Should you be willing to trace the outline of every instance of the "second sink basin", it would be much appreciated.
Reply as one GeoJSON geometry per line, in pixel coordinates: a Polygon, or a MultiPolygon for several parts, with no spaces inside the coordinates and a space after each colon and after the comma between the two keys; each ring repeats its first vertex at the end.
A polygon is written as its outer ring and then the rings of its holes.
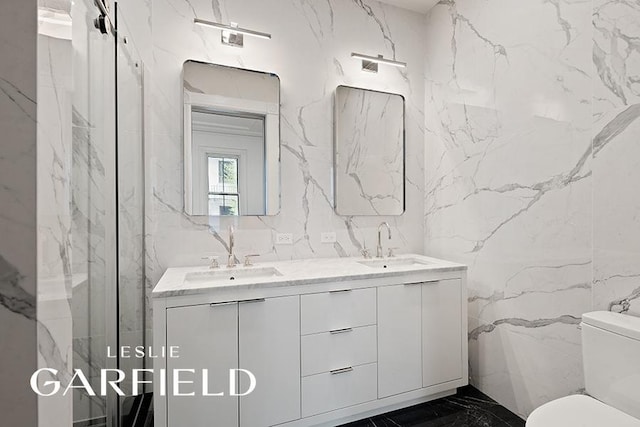
{"type": "Polygon", "coordinates": [[[385,269],[397,267],[415,267],[429,265],[429,263],[415,258],[390,258],[384,259],[362,260],[357,262],[368,267],[379,269],[385,269]]]}
{"type": "Polygon", "coordinates": [[[230,282],[236,280],[248,278],[255,278],[253,279],[281,276],[283,275],[276,268],[270,267],[258,267],[256,268],[225,269],[188,273],[185,277],[185,283],[198,283],[222,281],[223,282],[230,282]]]}

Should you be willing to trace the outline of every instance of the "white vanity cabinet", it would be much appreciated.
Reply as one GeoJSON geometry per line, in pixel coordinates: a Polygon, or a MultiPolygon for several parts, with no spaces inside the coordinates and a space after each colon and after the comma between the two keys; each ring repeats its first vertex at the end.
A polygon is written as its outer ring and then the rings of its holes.
{"type": "MultiPolygon", "coordinates": [[[[255,391],[240,398],[240,427],[256,427],[269,426],[300,418],[300,313],[299,296],[294,296],[260,299],[256,301],[239,303],[239,368],[248,370],[256,377],[257,383],[255,391]]],[[[240,390],[247,390],[246,376],[240,376],[240,390]]]]}
{"type": "Polygon", "coordinates": [[[184,370],[183,380],[194,379],[193,386],[181,385],[178,391],[183,394],[193,393],[193,396],[177,396],[171,375],[167,380],[167,418],[169,426],[179,426],[183,425],[202,426],[211,425],[212,420],[219,420],[220,425],[238,425],[238,397],[229,397],[229,368],[236,368],[238,364],[238,304],[208,304],[166,309],[166,334],[168,346],[179,346],[179,358],[167,358],[167,373],[180,369],[184,370]],[[201,369],[208,369],[208,388],[210,393],[224,393],[224,396],[217,397],[203,396],[203,385],[201,369]]]}
{"type": "Polygon", "coordinates": [[[421,330],[422,300],[422,284],[411,284],[383,286],[378,288],[378,339],[379,343],[378,390],[378,397],[382,398],[422,388],[422,334],[421,330]]]}
{"type": "Polygon", "coordinates": [[[462,306],[467,304],[466,299],[462,299],[461,279],[451,279],[428,282],[421,285],[422,295],[422,373],[423,387],[428,387],[462,379],[463,371],[466,377],[466,365],[467,341],[466,326],[463,330],[462,324],[467,322],[466,310],[462,306]],[[463,359],[463,350],[465,355],[463,359]]]}
{"type": "MultiPolygon", "coordinates": [[[[156,427],[207,426],[244,427],[337,425],[449,395],[468,383],[466,273],[465,266],[411,254],[407,267],[368,267],[353,260],[308,260],[266,264],[259,268],[276,268],[282,275],[255,281],[237,274],[232,285],[195,285],[190,289],[161,282],[154,290],[154,346],[179,346],[179,358],[154,359],[154,415],[156,427]],[[229,396],[229,369],[249,370],[256,378],[256,390],[245,396],[229,396]],[[173,396],[175,369],[190,369],[196,372],[194,384],[178,384],[182,392],[196,391],[195,396],[173,396]],[[225,396],[202,396],[201,369],[208,369],[208,393],[223,392],[225,396]],[[166,396],[160,394],[162,381],[167,385],[166,396]]],[[[162,280],[178,282],[194,269],[183,268],[169,271],[162,280]]],[[[239,393],[249,389],[248,376],[240,371],[237,377],[239,393]]],[[[185,370],[179,379],[193,379],[195,375],[185,370]]],[[[224,278],[223,269],[212,273],[224,278]]],[[[195,274],[207,274],[207,269],[200,269],[195,274]]]]}
{"type": "MultiPolygon", "coordinates": [[[[166,368],[168,373],[166,403],[168,426],[227,426],[258,427],[275,425],[300,418],[300,325],[298,296],[283,297],[237,301],[167,308],[166,313],[166,346],[179,346],[179,358],[167,358],[166,368]],[[257,378],[255,391],[245,396],[230,396],[230,369],[247,369],[257,378]],[[194,392],[194,396],[175,396],[173,374],[176,369],[195,370],[195,374],[185,371],[184,379],[195,379],[193,385],[180,386],[180,392],[184,394],[194,392]],[[225,394],[221,396],[203,396],[202,387],[203,380],[202,369],[208,369],[208,392],[225,394]]],[[[250,385],[248,376],[240,372],[236,375],[237,393],[241,394],[248,390],[250,385]]]]}
{"type": "Polygon", "coordinates": [[[462,298],[462,279],[424,281],[388,286],[378,287],[378,346],[379,350],[378,371],[378,397],[382,398],[414,390],[462,380],[463,372],[463,348],[465,349],[466,334],[463,334],[462,323],[466,313],[462,306],[467,304],[462,298]]]}

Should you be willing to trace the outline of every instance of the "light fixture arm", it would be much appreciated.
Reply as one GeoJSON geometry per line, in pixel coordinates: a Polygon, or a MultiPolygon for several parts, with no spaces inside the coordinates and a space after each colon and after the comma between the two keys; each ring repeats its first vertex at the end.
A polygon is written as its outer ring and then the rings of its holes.
{"type": "Polygon", "coordinates": [[[194,23],[197,24],[208,26],[220,29],[224,31],[229,31],[233,33],[236,33],[266,39],[271,39],[271,34],[267,33],[239,27],[236,25],[228,25],[202,19],[194,18],[194,23]]]}

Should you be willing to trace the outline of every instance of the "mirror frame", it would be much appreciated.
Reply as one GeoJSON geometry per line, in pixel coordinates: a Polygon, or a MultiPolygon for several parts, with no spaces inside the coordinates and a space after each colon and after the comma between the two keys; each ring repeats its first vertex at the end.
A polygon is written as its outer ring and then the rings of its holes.
{"type": "Polygon", "coordinates": [[[333,114],[334,123],[333,128],[333,161],[332,165],[333,195],[334,212],[339,216],[350,217],[356,216],[371,217],[402,216],[406,211],[406,100],[405,96],[401,94],[347,85],[338,85],[335,90],[333,99],[334,103],[333,114]],[[346,214],[338,212],[338,201],[337,197],[338,191],[337,166],[338,128],[337,130],[338,115],[337,92],[339,88],[354,89],[388,95],[399,96],[402,100],[402,124],[403,128],[402,135],[402,148],[403,152],[402,159],[402,175],[403,179],[402,188],[402,209],[400,213],[394,214],[346,214]]]}
{"type": "Polygon", "coordinates": [[[194,110],[224,113],[234,113],[240,112],[250,114],[264,114],[265,119],[265,187],[263,190],[265,194],[265,213],[261,215],[235,215],[230,217],[254,216],[253,217],[280,215],[281,207],[281,126],[281,79],[276,73],[253,70],[237,67],[188,59],[184,61],[181,74],[182,80],[183,127],[182,132],[183,156],[183,177],[184,205],[183,212],[187,215],[193,217],[213,216],[222,218],[226,216],[202,214],[194,214],[193,187],[193,179],[194,169],[192,163],[192,114],[194,110]],[[203,94],[190,91],[185,87],[184,68],[187,63],[195,63],[208,66],[225,68],[245,72],[255,73],[275,77],[278,82],[278,90],[277,111],[267,111],[256,109],[252,111],[245,106],[241,110],[235,109],[233,104],[216,104],[206,97],[216,96],[212,94],[203,94]],[[277,139],[277,150],[268,150],[268,140],[277,139]],[[274,168],[266,167],[271,162],[278,166],[274,168]]]}

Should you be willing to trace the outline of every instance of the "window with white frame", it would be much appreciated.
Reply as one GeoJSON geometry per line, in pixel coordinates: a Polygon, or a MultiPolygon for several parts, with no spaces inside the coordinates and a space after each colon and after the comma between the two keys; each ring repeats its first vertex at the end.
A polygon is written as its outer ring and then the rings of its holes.
{"type": "Polygon", "coordinates": [[[240,199],[238,177],[239,162],[237,157],[227,155],[207,154],[208,180],[208,210],[210,215],[231,216],[238,216],[240,212],[240,199]]]}

